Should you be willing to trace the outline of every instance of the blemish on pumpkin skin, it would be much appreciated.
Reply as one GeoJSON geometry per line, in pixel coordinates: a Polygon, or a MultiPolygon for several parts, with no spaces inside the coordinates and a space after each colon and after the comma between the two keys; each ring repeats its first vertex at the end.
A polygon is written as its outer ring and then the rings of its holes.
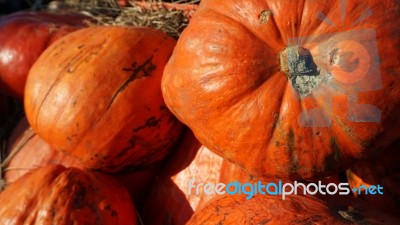
{"type": "Polygon", "coordinates": [[[84,207],[85,203],[85,198],[87,194],[86,190],[85,189],[84,185],[80,184],[77,185],[78,190],[76,192],[73,200],[72,207],[76,208],[77,209],[82,209],[84,207]]]}
{"type": "Polygon", "coordinates": [[[336,122],[340,128],[341,126],[341,129],[345,132],[347,136],[353,138],[354,136],[354,134],[352,128],[343,123],[339,118],[340,117],[335,116],[337,117],[334,117],[335,124],[336,122]]]}
{"type": "Polygon", "coordinates": [[[272,11],[270,10],[263,10],[260,14],[259,18],[260,24],[264,24],[268,23],[269,20],[272,15],[272,11]]]}
{"type": "Polygon", "coordinates": [[[122,157],[126,155],[128,151],[135,147],[136,143],[136,139],[137,138],[133,137],[129,140],[129,145],[123,149],[117,154],[116,158],[122,157]]]}
{"type": "Polygon", "coordinates": [[[297,171],[299,168],[298,162],[298,158],[295,151],[295,136],[294,132],[292,128],[290,128],[287,139],[287,145],[289,153],[290,167],[291,168],[289,168],[291,172],[297,171]]]}
{"type": "Polygon", "coordinates": [[[276,127],[279,122],[279,114],[275,114],[274,117],[272,129],[275,129],[276,127]]]}
{"type": "Polygon", "coordinates": [[[159,124],[161,120],[161,118],[157,119],[155,119],[157,118],[153,116],[149,118],[146,121],[144,125],[139,126],[134,129],[133,130],[134,134],[135,133],[143,129],[153,127],[157,127],[159,124]]]}
{"type": "Polygon", "coordinates": [[[300,220],[296,220],[292,221],[292,224],[296,224],[309,225],[313,225],[317,223],[317,222],[321,222],[325,219],[322,216],[318,215],[315,215],[311,216],[307,218],[300,220]]]}
{"type": "Polygon", "coordinates": [[[257,224],[260,225],[264,225],[269,223],[272,219],[265,219],[261,221],[257,224]]]}
{"type": "Polygon", "coordinates": [[[361,224],[361,222],[363,222],[365,218],[361,213],[357,212],[350,208],[351,209],[345,210],[339,210],[337,213],[339,214],[341,219],[344,219],[353,223],[361,224]]]}
{"type": "Polygon", "coordinates": [[[81,51],[78,55],[70,60],[64,70],[66,70],[67,73],[74,73],[74,72],[79,66],[85,62],[88,63],[92,57],[98,55],[105,47],[107,45],[107,41],[105,39],[104,42],[97,46],[93,46],[93,47],[90,52],[86,55],[85,56],[86,52],[85,51],[81,51]]]}
{"type": "Polygon", "coordinates": [[[109,103],[107,107],[107,111],[109,109],[116,98],[119,94],[123,92],[130,83],[137,79],[139,79],[151,76],[152,72],[158,67],[152,63],[153,55],[152,54],[142,65],[138,66],[136,65],[137,63],[136,62],[132,63],[131,68],[124,68],[122,69],[123,71],[131,73],[131,74],[122,84],[115,92],[111,98],[109,103]]]}
{"type": "Polygon", "coordinates": [[[75,107],[77,103],[77,102],[76,98],[71,104],[72,107],[75,107]]]}

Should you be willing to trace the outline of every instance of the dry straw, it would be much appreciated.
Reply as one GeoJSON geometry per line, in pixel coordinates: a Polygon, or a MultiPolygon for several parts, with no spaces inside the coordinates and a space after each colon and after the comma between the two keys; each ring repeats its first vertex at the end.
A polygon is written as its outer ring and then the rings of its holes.
{"type": "Polygon", "coordinates": [[[194,12],[200,0],[178,1],[172,1],[171,3],[167,3],[160,1],[135,1],[133,0],[129,1],[129,6],[125,7],[120,7],[115,0],[66,0],[62,1],[53,1],[46,7],[48,11],[65,12],[79,12],[91,16],[94,20],[94,25],[117,25],[140,26],[152,27],[161,30],[174,37],[177,38],[186,26],[188,25],[189,19],[194,12]]]}

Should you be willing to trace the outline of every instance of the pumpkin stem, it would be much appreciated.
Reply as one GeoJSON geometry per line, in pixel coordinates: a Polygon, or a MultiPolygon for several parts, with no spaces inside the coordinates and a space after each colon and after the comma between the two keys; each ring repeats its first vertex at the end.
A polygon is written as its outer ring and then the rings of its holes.
{"type": "Polygon", "coordinates": [[[290,81],[293,87],[300,95],[302,97],[306,96],[312,92],[312,90],[319,86],[323,79],[320,75],[320,72],[317,67],[309,50],[297,45],[287,47],[280,55],[280,59],[281,71],[285,73],[290,81]]]}

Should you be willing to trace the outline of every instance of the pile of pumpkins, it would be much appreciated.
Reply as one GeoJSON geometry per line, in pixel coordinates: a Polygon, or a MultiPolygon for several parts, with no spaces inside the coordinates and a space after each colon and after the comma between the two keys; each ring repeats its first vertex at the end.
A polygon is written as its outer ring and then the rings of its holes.
{"type": "MultiPolygon", "coordinates": [[[[93,26],[88,17],[80,14],[53,14],[41,12],[21,12],[5,16],[0,21],[0,90],[24,104],[24,116],[7,139],[7,157],[2,163],[4,189],[0,194],[0,225],[27,224],[181,225],[216,224],[400,224],[400,155],[397,151],[400,146],[400,76],[399,48],[400,6],[395,0],[373,1],[287,1],[203,0],[178,41],[159,30],[147,27],[117,26],[93,26]],[[385,195],[290,195],[284,200],[279,196],[258,194],[248,200],[244,194],[218,196],[189,192],[189,180],[199,183],[259,182],[348,182],[351,188],[381,184],[385,195]]],[[[6,97],[2,95],[0,101],[2,123],[7,117],[6,97]]]]}

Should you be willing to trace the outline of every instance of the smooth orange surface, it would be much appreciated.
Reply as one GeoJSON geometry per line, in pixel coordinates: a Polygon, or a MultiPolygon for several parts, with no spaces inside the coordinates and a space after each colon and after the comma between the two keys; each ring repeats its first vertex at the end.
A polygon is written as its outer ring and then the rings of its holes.
{"type": "Polygon", "coordinates": [[[161,78],[164,67],[175,45],[175,40],[160,31],[149,28],[129,27],[92,27],[77,31],[60,39],[44,52],[32,68],[29,74],[25,91],[25,109],[28,121],[39,136],[49,143],[52,147],[78,159],[88,168],[99,169],[111,172],[116,172],[127,169],[137,169],[162,160],[181,133],[182,126],[169,111],[165,105],[161,92],[161,78]]]}

